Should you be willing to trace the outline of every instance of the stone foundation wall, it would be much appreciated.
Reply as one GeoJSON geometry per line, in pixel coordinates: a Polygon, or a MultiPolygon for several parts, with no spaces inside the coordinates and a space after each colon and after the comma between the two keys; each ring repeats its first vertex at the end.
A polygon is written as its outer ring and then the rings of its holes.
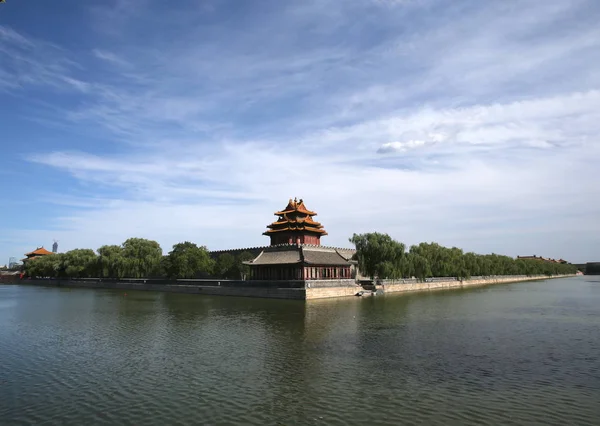
{"type": "MultiPolygon", "coordinates": [[[[13,284],[74,288],[109,289],[143,291],[152,291],[176,293],[203,295],[250,297],[305,300],[306,296],[304,287],[298,288],[279,288],[272,286],[231,286],[218,285],[218,281],[211,282],[211,285],[170,284],[144,283],[142,279],[141,282],[125,282],[93,280],[65,280],[45,279],[39,280],[34,279],[30,280],[23,280],[13,284]]],[[[293,285],[298,285],[295,281],[293,285]]]]}
{"type": "MultiPolygon", "coordinates": [[[[172,283],[156,282],[160,280],[136,280],[106,281],[97,279],[63,280],[50,279],[34,280],[27,279],[14,282],[14,284],[62,287],[153,291],[203,295],[231,296],[305,300],[353,296],[364,288],[350,279],[328,280],[292,281],[240,281],[182,280],[172,283]]],[[[439,279],[433,279],[428,282],[418,282],[414,280],[383,280],[374,285],[366,286],[385,293],[424,291],[450,289],[525,281],[546,280],[548,276],[498,276],[496,277],[474,277],[474,279],[460,281],[453,278],[439,279]]],[[[574,275],[551,277],[553,278],[570,277],[574,275]]]]}
{"type": "Polygon", "coordinates": [[[397,281],[389,280],[384,280],[376,286],[377,289],[387,293],[436,290],[450,289],[497,284],[516,282],[535,281],[552,278],[571,277],[575,275],[563,275],[550,277],[543,275],[538,276],[507,276],[485,277],[477,277],[473,279],[465,280],[447,279],[449,280],[437,280],[429,282],[418,282],[411,280],[401,280],[397,281]]]}
{"type": "Polygon", "coordinates": [[[328,280],[307,280],[303,282],[306,288],[312,288],[310,289],[320,288],[343,287],[353,287],[353,288],[357,286],[355,279],[330,279],[328,280]]]}
{"type": "Polygon", "coordinates": [[[355,285],[351,287],[347,286],[341,287],[332,287],[310,288],[306,288],[305,293],[305,300],[330,298],[341,297],[353,296],[362,290],[362,286],[355,285]]]}

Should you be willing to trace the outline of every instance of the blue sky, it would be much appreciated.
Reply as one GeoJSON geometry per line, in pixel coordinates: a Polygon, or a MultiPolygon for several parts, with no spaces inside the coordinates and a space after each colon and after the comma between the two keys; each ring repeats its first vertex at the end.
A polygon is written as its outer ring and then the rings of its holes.
{"type": "Polygon", "coordinates": [[[600,3],[594,0],[500,1],[425,0],[179,1],[138,0],[80,1],[7,0],[0,8],[0,187],[4,195],[0,216],[0,264],[57,238],[61,251],[119,243],[132,236],[158,240],[166,253],[173,244],[187,239],[213,249],[265,245],[268,239],[260,234],[291,196],[303,198],[329,232],[323,244],[346,247],[353,232],[382,231],[408,244],[429,240],[482,253],[535,254],[581,262],[600,259],[600,3]]]}

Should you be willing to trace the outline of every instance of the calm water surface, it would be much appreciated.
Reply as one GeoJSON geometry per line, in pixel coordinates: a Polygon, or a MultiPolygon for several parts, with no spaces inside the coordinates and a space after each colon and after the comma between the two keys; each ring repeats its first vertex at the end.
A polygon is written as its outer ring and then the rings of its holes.
{"type": "Polygon", "coordinates": [[[410,424],[447,425],[523,424],[600,425],[600,277],[584,277],[444,292],[303,302],[165,294],[161,293],[47,288],[20,286],[0,286],[0,425],[85,425],[108,424],[132,425],[243,424],[393,425],[410,424]]]}

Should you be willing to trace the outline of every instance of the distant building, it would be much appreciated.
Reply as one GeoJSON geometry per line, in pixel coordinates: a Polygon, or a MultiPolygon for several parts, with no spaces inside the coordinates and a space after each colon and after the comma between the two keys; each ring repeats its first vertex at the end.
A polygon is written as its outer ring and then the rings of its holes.
{"type": "Polygon", "coordinates": [[[532,260],[538,260],[553,263],[567,264],[568,263],[566,260],[560,259],[556,259],[540,257],[539,257],[535,255],[531,256],[517,256],[517,259],[532,260]]]}
{"type": "Polygon", "coordinates": [[[52,246],[52,253],[55,253],[55,255],[58,251],[58,242],[56,241],[55,240],[52,246]]]}
{"type": "Polygon", "coordinates": [[[321,246],[321,237],[327,235],[321,224],[313,219],[316,213],[307,209],[302,200],[290,200],[284,210],[273,213],[279,218],[266,227],[269,229],[262,234],[270,237],[271,245],[264,248],[254,260],[246,262],[251,268],[251,280],[306,280],[349,279],[353,278],[353,262],[351,258],[355,251],[351,249],[343,249],[321,246]]]}
{"type": "Polygon", "coordinates": [[[25,263],[33,259],[44,256],[49,255],[55,254],[47,250],[42,246],[31,252],[25,254],[26,258],[21,260],[25,263]]]}
{"type": "Polygon", "coordinates": [[[11,270],[19,268],[21,265],[14,256],[9,258],[8,269],[12,269],[11,270]]]}

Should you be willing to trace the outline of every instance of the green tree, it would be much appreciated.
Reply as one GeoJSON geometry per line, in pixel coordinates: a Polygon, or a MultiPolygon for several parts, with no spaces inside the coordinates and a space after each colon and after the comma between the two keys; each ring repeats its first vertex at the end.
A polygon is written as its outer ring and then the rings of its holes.
{"type": "Polygon", "coordinates": [[[414,272],[414,276],[421,281],[423,281],[428,277],[432,277],[431,267],[427,258],[419,254],[413,253],[412,258],[414,272]]]}
{"type": "Polygon", "coordinates": [[[251,253],[247,251],[244,251],[237,256],[238,273],[240,280],[245,280],[249,277],[250,273],[250,266],[244,263],[245,262],[253,260],[256,257],[251,253]]]}
{"type": "Polygon", "coordinates": [[[236,279],[239,274],[238,263],[236,259],[232,254],[228,253],[222,253],[217,257],[215,269],[215,273],[218,277],[226,279],[236,279]]]}
{"type": "Polygon", "coordinates": [[[158,242],[140,238],[130,238],[124,242],[122,246],[123,250],[123,272],[125,277],[136,278],[145,278],[157,276],[160,271],[160,267],[162,259],[162,250],[158,242]]]}
{"type": "Polygon", "coordinates": [[[100,277],[107,278],[122,278],[125,273],[125,269],[123,253],[123,247],[116,245],[104,245],[97,250],[98,254],[98,268],[100,277]]]}
{"type": "Polygon", "coordinates": [[[166,266],[169,276],[176,278],[193,278],[197,277],[201,274],[211,274],[214,268],[214,262],[210,257],[208,250],[205,246],[200,247],[193,243],[187,242],[175,244],[172,250],[169,254],[166,266]]]}
{"type": "Polygon", "coordinates": [[[62,259],[62,267],[67,277],[78,278],[88,278],[97,275],[97,258],[95,252],[90,249],[75,249],[65,253],[62,259]]]}
{"type": "Polygon", "coordinates": [[[358,235],[354,234],[350,241],[356,244],[356,258],[362,273],[373,278],[394,278],[414,276],[421,280],[430,277],[446,277],[469,278],[473,276],[508,275],[542,275],[573,274],[577,271],[574,265],[551,262],[538,259],[514,259],[510,257],[495,254],[483,255],[472,253],[464,253],[461,249],[454,247],[448,248],[436,243],[422,243],[411,246],[409,252],[405,253],[405,245],[384,234],[370,233],[358,235]]]}
{"type": "Polygon", "coordinates": [[[358,262],[359,268],[363,274],[372,278],[399,278],[403,276],[403,264],[402,260],[405,255],[405,245],[392,239],[389,235],[375,232],[374,233],[354,234],[350,241],[355,244],[356,250],[355,258],[358,262]]]}
{"type": "Polygon", "coordinates": [[[51,278],[64,277],[65,275],[63,258],[65,254],[53,254],[31,259],[25,262],[25,272],[27,276],[41,278],[51,278]]]}

